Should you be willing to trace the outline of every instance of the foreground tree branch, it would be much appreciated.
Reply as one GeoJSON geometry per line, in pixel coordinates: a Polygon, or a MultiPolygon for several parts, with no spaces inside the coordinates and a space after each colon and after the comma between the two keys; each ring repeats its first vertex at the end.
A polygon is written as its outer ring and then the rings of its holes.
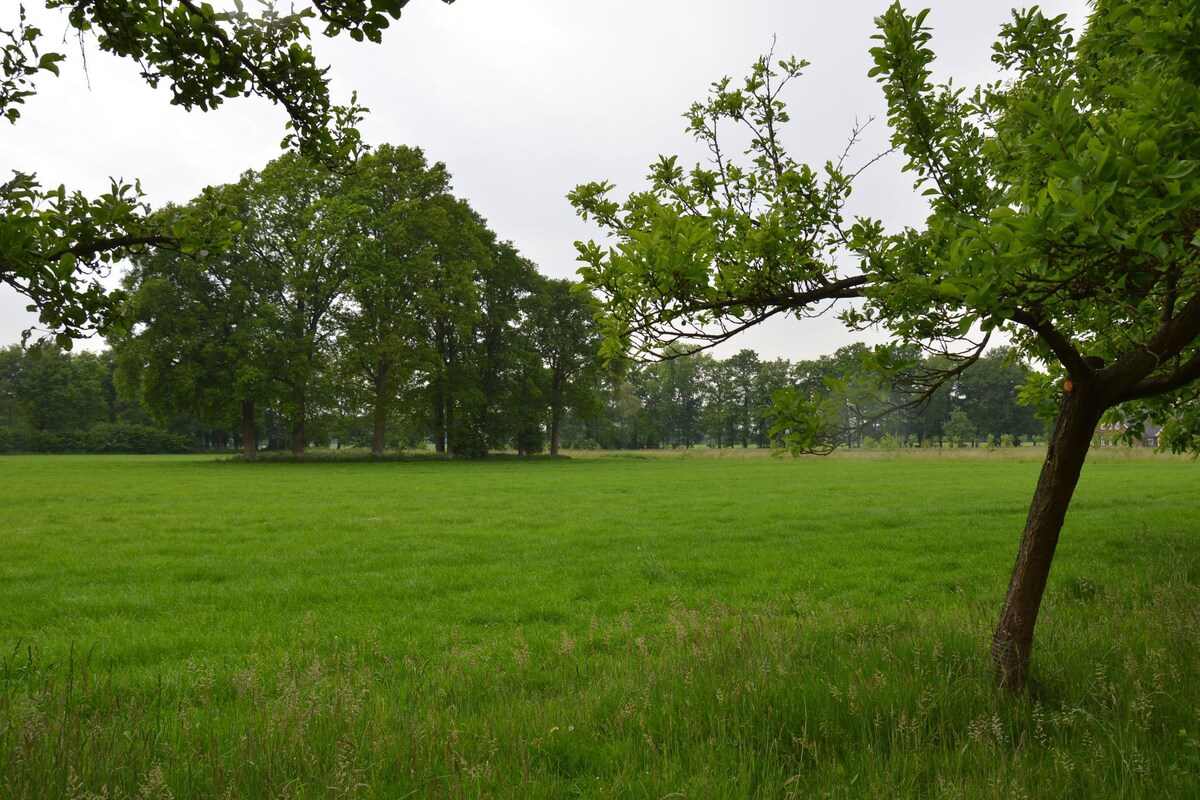
{"type": "MultiPolygon", "coordinates": [[[[188,109],[212,110],[234,97],[256,95],[284,108],[288,121],[284,145],[331,166],[345,165],[362,150],[356,125],[365,111],[353,97],[347,106],[335,105],[329,94],[325,68],[317,63],[308,42],[310,21],[320,22],[327,37],[345,32],[357,40],[379,41],[390,21],[399,17],[408,0],[318,0],[281,10],[271,2],[257,3],[248,11],[240,2],[221,10],[198,0],[45,0],[46,8],[65,11],[67,24],[80,36],[94,36],[99,48],[136,63],[148,85],[168,84],[173,103],[188,109]]],[[[108,291],[100,281],[114,264],[144,246],[167,246],[193,253],[216,250],[229,243],[231,222],[219,202],[206,203],[164,228],[151,218],[139,185],[114,182],[109,192],[97,198],[41,186],[34,175],[19,172],[0,188],[0,280],[29,298],[42,326],[63,347],[97,329],[121,329],[123,294],[108,291]]],[[[43,50],[44,36],[19,7],[16,23],[0,22],[0,117],[17,124],[22,105],[37,92],[37,80],[58,74],[65,53],[43,50]]]]}

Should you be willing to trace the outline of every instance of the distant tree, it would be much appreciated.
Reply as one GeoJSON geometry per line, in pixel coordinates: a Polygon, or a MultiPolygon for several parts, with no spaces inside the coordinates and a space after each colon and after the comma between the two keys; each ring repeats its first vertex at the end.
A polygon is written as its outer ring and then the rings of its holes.
{"type": "Polygon", "coordinates": [[[702,423],[706,434],[715,447],[732,447],[736,436],[736,426],[737,410],[732,371],[728,362],[711,359],[702,364],[701,375],[703,382],[703,402],[702,423]]]}
{"type": "Polygon", "coordinates": [[[106,405],[102,382],[102,372],[92,368],[95,359],[78,359],[49,343],[40,343],[27,352],[15,346],[6,349],[4,391],[10,393],[8,413],[10,424],[24,424],[34,430],[57,432],[84,429],[106,420],[106,405]]]}
{"type": "Polygon", "coordinates": [[[600,305],[588,292],[577,290],[576,284],[567,280],[544,279],[536,282],[527,302],[527,321],[525,329],[530,343],[541,358],[545,371],[545,397],[550,416],[549,435],[550,453],[555,456],[559,453],[562,419],[569,409],[585,410],[593,406],[600,376],[599,334],[595,319],[600,305]]]}
{"type": "MultiPolygon", "coordinates": [[[[1049,371],[1031,390],[1058,411],[991,649],[996,678],[1006,688],[1026,686],[1036,621],[1062,525],[1097,423],[1108,409],[1118,408],[1128,416],[1162,421],[1174,448],[1200,450],[1200,408],[1194,387],[1200,376],[1200,266],[1195,245],[1200,217],[1200,144],[1194,114],[1200,103],[1200,17],[1194,0],[1148,3],[1099,0],[1083,35],[1075,39],[1062,18],[1048,19],[1036,9],[1015,13],[992,50],[1006,80],[970,92],[931,83],[931,36],[924,12],[912,16],[895,4],[879,17],[873,73],[884,87],[894,139],[930,203],[926,225],[889,234],[878,220],[844,218],[854,171],[840,158],[814,169],[789,157],[780,132],[789,119],[779,93],[806,65],[795,60],[761,59],[742,87],[723,79],[688,115],[690,129],[718,162],[688,170],[666,157],[653,168],[650,187],[621,203],[610,199],[608,183],[582,185],[571,196],[578,209],[615,233],[615,245],[580,244],[586,282],[605,296],[610,313],[608,352],[643,351],[685,340],[717,342],[774,314],[823,314],[831,302],[862,297],[843,317],[854,326],[883,325],[905,344],[934,347],[956,364],[928,385],[937,386],[983,354],[990,331],[1005,330],[1022,356],[1040,361],[1049,371]],[[750,153],[744,164],[730,160],[741,150],[723,141],[727,122],[749,131],[750,153]],[[857,271],[841,272],[848,252],[857,257],[857,271]]],[[[830,428],[823,405],[790,402],[790,444],[797,451],[826,447],[830,428]]]]}
{"type": "Polygon", "coordinates": [[[351,205],[347,212],[352,216],[344,253],[347,260],[346,301],[333,309],[338,331],[338,362],[347,375],[353,395],[361,396],[369,408],[372,424],[371,447],[376,456],[384,452],[388,419],[396,407],[403,390],[428,369],[433,352],[428,291],[447,237],[460,235],[437,208],[449,200],[449,174],[443,164],[428,165],[421,150],[385,145],[361,159],[342,190],[351,205]]]}
{"type": "Polygon", "coordinates": [[[950,412],[948,420],[944,425],[944,434],[951,443],[959,447],[969,444],[976,444],[978,435],[978,428],[965,411],[959,409],[955,409],[950,412]]]}
{"type": "Polygon", "coordinates": [[[16,345],[11,345],[0,349],[0,424],[12,428],[16,427],[18,423],[18,405],[20,401],[19,391],[21,376],[24,366],[25,353],[22,348],[16,345]]]}
{"type": "Polygon", "coordinates": [[[761,362],[756,351],[744,349],[727,358],[726,363],[731,387],[733,393],[732,400],[735,407],[735,435],[743,448],[748,448],[757,427],[758,389],[761,362]]]}
{"type": "Polygon", "coordinates": [[[1045,426],[1037,420],[1035,409],[1031,406],[1017,404],[1018,391],[1029,382],[1030,370],[1018,361],[1009,348],[999,348],[984,355],[961,374],[955,384],[955,390],[961,407],[971,419],[977,422],[979,435],[997,438],[1006,434],[1015,437],[1033,435],[1045,426]]]}
{"type": "Polygon", "coordinates": [[[772,439],[769,432],[769,421],[774,409],[772,398],[775,393],[789,386],[792,369],[792,365],[783,358],[769,361],[760,361],[758,378],[755,389],[755,400],[753,410],[754,431],[753,438],[756,445],[761,448],[772,446],[772,439]]]}
{"type": "MultiPolygon", "coordinates": [[[[159,420],[194,414],[207,425],[228,426],[238,430],[245,460],[255,460],[258,442],[256,423],[263,406],[275,397],[270,378],[275,369],[275,335],[279,322],[276,308],[268,300],[279,277],[248,256],[239,244],[201,260],[162,249],[137,256],[122,284],[130,299],[131,330],[125,335],[110,337],[116,364],[116,385],[123,393],[139,397],[159,420]]],[[[227,190],[231,200],[237,191],[227,190]]],[[[173,214],[173,208],[160,213],[173,214]]]]}

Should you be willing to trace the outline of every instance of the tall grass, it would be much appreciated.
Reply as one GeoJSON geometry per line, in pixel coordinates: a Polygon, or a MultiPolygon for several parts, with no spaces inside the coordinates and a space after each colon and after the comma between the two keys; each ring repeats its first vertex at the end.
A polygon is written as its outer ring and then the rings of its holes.
{"type": "Polygon", "coordinates": [[[0,794],[13,798],[396,797],[1192,797],[1200,794],[1200,566],[1194,539],[1196,469],[1187,462],[1096,463],[1084,477],[1043,614],[1033,691],[1018,698],[995,693],[984,652],[1037,463],[705,460],[657,458],[489,464],[223,465],[191,460],[0,459],[4,608],[0,687],[0,794]]]}

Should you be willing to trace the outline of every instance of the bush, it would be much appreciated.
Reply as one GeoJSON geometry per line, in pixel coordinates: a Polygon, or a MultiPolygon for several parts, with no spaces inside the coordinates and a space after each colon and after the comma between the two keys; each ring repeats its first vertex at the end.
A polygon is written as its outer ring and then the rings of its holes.
{"type": "Polygon", "coordinates": [[[0,427],[0,454],[29,452],[29,432],[23,429],[8,427],[0,427]]]}
{"type": "Polygon", "coordinates": [[[92,453],[118,453],[139,454],[162,453],[187,453],[191,448],[187,437],[147,426],[124,424],[111,424],[105,423],[91,427],[83,438],[82,451],[92,453]]]}
{"type": "Polygon", "coordinates": [[[897,435],[888,433],[884,435],[879,441],[878,445],[882,450],[897,451],[903,446],[903,441],[901,437],[897,435]]]}
{"type": "Polygon", "coordinates": [[[0,427],[0,453],[24,453],[55,454],[76,453],[117,454],[185,453],[193,449],[188,437],[149,426],[126,424],[114,424],[103,423],[86,430],[52,431],[0,427]]]}

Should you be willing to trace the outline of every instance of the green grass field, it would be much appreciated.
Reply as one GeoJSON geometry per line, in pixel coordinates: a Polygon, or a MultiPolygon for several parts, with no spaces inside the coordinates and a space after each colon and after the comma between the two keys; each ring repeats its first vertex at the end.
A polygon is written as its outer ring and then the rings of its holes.
{"type": "Polygon", "coordinates": [[[1200,466],[1188,460],[1102,451],[1088,464],[1062,538],[1041,623],[1030,695],[1003,697],[991,685],[985,652],[1037,473],[1037,453],[951,452],[924,455],[875,453],[802,460],[697,456],[591,456],[568,459],[244,464],[189,457],[10,457],[0,462],[0,796],[17,798],[616,797],[640,798],[863,797],[1200,797],[1200,466]]]}

